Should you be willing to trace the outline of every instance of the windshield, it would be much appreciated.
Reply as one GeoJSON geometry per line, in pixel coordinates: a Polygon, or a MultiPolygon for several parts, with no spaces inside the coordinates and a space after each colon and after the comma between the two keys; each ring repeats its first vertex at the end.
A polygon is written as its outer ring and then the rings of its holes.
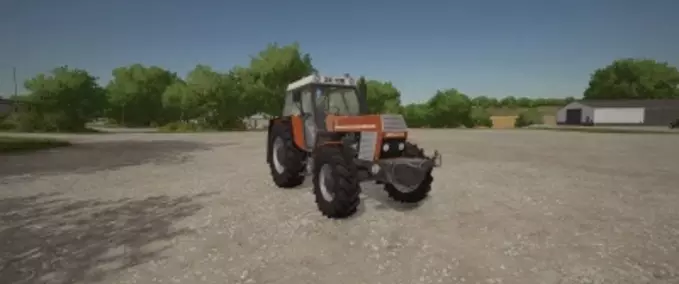
{"type": "Polygon", "coordinates": [[[318,99],[317,103],[323,104],[328,114],[341,115],[360,115],[360,110],[358,97],[355,88],[339,87],[324,87],[319,90],[322,92],[322,96],[318,99]]]}

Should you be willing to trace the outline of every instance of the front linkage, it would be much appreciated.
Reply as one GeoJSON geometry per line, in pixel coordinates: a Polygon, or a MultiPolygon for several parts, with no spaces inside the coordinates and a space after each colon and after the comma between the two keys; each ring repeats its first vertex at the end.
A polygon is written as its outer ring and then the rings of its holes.
{"type": "Polygon", "coordinates": [[[367,161],[355,159],[360,168],[369,169],[369,175],[365,179],[374,179],[377,183],[384,184],[392,184],[400,189],[409,191],[416,189],[419,184],[425,179],[427,174],[431,172],[434,167],[440,167],[442,164],[442,157],[438,151],[434,151],[433,156],[427,156],[423,154],[414,157],[410,156],[386,159],[375,161],[367,161]]]}

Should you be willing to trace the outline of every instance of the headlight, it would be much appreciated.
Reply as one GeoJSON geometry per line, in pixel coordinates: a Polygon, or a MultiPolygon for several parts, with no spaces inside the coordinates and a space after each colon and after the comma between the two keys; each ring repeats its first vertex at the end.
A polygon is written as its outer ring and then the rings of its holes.
{"type": "Polygon", "coordinates": [[[398,149],[401,151],[403,151],[405,147],[405,144],[401,142],[400,144],[399,142],[398,149]]]}
{"type": "Polygon", "coordinates": [[[389,151],[390,147],[389,144],[384,144],[382,148],[383,151],[385,152],[389,151]]]}
{"type": "Polygon", "coordinates": [[[375,175],[379,173],[380,169],[381,169],[379,165],[375,164],[371,167],[371,173],[375,175]]]}

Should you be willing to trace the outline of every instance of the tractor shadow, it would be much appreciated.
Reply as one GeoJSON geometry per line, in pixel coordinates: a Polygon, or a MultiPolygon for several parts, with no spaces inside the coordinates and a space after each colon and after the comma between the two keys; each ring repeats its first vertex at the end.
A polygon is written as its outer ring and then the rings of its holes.
{"type": "Polygon", "coordinates": [[[163,252],[171,248],[173,239],[182,236],[195,234],[194,230],[175,227],[176,222],[193,215],[203,208],[201,199],[207,198],[214,193],[207,194],[175,196],[154,196],[143,199],[100,200],[96,199],[71,199],[55,194],[43,194],[28,196],[4,198],[0,202],[0,283],[92,283],[100,281],[109,275],[114,275],[137,265],[161,259],[163,252]]]}
{"type": "MultiPolygon", "coordinates": [[[[410,211],[416,209],[420,207],[422,203],[426,201],[426,198],[418,203],[404,203],[395,201],[388,196],[387,192],[383,189],[383,185],[376,184],[373,182],[361,182],[362,191],[363,195],[374,201],[378,203],[373,207],[378,210],[394,210],[402,212],[410,211]]],[[[362,201],[361,204],[365,204],[362,201]]]]}
{"type": "MultiPolygon", "coordinates": [[[[420,207],[429,197],[417,203],[404,203],[396,201],[390,198],[385,190],[384,190],[382,185],[378,185],[371,181],[366,181],[361,183],[361,188],[362,192],[361,197],[361,201],[358,206],[356,213],[352,215],[349,219],[357,218],[364,214],[368,209],[367,206],[371,209],[384,210],[393,210],[401,212],[406,212],[414,210],[420,207]]],[[[303,184],[295,188],[297,190],[308,190],[309,192],[313,192],[313,185],[311,177],[307,177],[303,183],[303,184]]]]}

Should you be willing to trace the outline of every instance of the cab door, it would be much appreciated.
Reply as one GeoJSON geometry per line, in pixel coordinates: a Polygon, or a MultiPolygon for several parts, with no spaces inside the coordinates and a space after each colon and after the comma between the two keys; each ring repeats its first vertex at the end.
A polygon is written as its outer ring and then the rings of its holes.
{"type": "Polygon", "coordinates": [[[301,113],[301,117],[303,121],[304,129],[304,136],[305,144],[307,149],[313,149],[316,141],[317,131],[315,120],[314,111],[315,111],[314,104],[313,93],[307,89],[300,91],[301,104],[302,106],[301,113]]]}

